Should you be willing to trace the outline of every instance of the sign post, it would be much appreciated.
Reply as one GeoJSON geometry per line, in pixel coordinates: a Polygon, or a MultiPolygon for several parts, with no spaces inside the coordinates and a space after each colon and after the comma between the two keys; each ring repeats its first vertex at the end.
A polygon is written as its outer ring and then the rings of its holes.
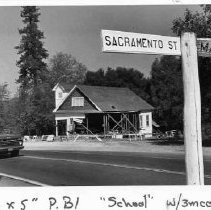
{"type": "Polygon", "coordinates": [[[156,54],[175,55],[181,55],[182,59],[183,78],[184,90],[184,132],[185,150],[186,172],[187,185],[204,185],[204,173],[202,149],[201,124],[201,101],[198,71],[197,48],[199,55],[205,56],[211,56],[211,39],[199,39],[196,46],[196,38],[194,33],[184,33],[181,38],[146,34],[142,34],[116,31],[102,30],[101,34],[103,43],[103,52],[132,53],[156,54]]]}
{"type": "Polygon", "coordinates": [[[198,72],[198,62],[197,55],[196,38],[194,33],[183,33],[181,37],[181,42],[182,64],[183,74],[184,96],[184,128],[185,150],[186,171],[187,185],[204,185],[204,174],[203,159],[202,148],[201,125],[201,101],[199,81],[198,72]]]}

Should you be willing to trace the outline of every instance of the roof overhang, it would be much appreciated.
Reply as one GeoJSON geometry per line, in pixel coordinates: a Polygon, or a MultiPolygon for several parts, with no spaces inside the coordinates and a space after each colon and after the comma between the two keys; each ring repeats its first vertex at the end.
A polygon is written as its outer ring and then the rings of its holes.
{"type": "Polygon", "coordinates": [[[61,91],[65,91],[65,90],[59,83],[57,83],[52,90],[53,91],[57,91],[55,90],[59,87],[63,90],[61,91]]]}
{"type": "Polygon", "coordinates": [[[90,114],[99,113],[103,113],[103,112],[96,110],[79,110],[75,111],[69,110],[59,110],[53,113],[56,114],[77,114],[75,115],[80,114],[90,114]]]}
{"type": "Polygon", "coordinates": [[[58,110],[65,101],[76,88],[78,88],[79,89],[81,93],[83,93],[94,106],[98,111],[98,112],[102,112],[102,110],[88,97],[76,84],[71,90],[64,98],[61,102],[53,111],[53,113],[57,112],[58,110]]]}

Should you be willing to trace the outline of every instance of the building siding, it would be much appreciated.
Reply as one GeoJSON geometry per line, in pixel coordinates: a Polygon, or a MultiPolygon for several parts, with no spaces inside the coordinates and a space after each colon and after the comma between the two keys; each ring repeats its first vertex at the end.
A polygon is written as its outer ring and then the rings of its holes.
{"type": "Polygon", "coordinates": [[[152,135],[152,113],[150,112],[141,112],[139,115],[139,132],[140,134],[144,134],[147,137],[151,137],[152,135]],[[148,115],[149,119],[148,117],[149,121],[149,125],[147,125],[147,121],[146,119],[148,115]],[[140,115],[142,119],[142,123],[141,124],[140,115]]]}
{"type": "Polygon", "coordinates": [[[59,103],[60,105],[61,103],[68,93],[63,92],[63,90],[59,87],[58,87],[55,92],[55,107],[58,107],[59,103]],[[62,97],[59,97],[60,94],[62,94],[62,97]]]}
{"type": "Polygon", "coordinates": [[[60,107],[59,110],[66,110],[77,111],[82,110],[80,111],[85,110],[96,110],[96,109],[93,104],[89,101],[87,97],[83,94],[76,88],[68,97],[65,101],[60,107]],[[72,106],[72,98],[75,97],[84,97],[84,105],[83,107],[79,106],[72,106]]]}

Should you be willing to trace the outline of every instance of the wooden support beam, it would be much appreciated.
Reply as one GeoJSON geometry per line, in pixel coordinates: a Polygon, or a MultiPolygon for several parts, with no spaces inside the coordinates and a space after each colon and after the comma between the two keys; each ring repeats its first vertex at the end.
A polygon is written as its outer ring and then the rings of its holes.
{"type": "MultiPolygon", "coordinates": [[[[130,122],[130,115],[128,114],[126,114],[128,121],[130,122]]],[[[128,124],[128,130],[130,134],[130,124],[129,122],[128,124]]],[[[132,124],[132,123],[131,122],[131,124],[132,124]]]]}
{"type": "Polygon", "coordinates": [[[113,120],[116,124],[118,123],[112,116],[108,114],[108,117],[113,120]]]}
{"type": "Polygon", "coordinates": [[[136,128],[138,130],[139,130],[138,125],[139,127],[139,123],[138,119],[139,121],[138,114],[137,112],[135,115],[136,128]]]}
{"type": "Polygon", "coordinates": [[[105,115],[103,115],[103,122],[104,132],[104,136],[106,132],[106,122],[105,115]]]}
{"type": "MultiPolygon", "coordinates": [[[[89,129],[88,126],[89,126],[88,117],[87,118],[87,129],[89,129]]],[[[88,135],[88,130],[87,133],[88,135]]]]}
{"type": "Polygon", "coordinates": [[[118,123],[112,116],[108,114],[108,119],[110,119],[117,124],[111,129],[114,130],[114,129],[118,123]]]}
{"type": "Polygon", "coordinates": [[[122,115],[122,114],[121,115],[121,122],[122,134],[124,130],[123,124],[122,115]]]}
{"type": "Polygon", "coordinates": [[[138,130],[137,125],[136,116],[136,112],[134,115],[134,122],[136,123],[134,123],[136,130],[138,130]]]}
{"type": "Polygon", "coordinates": [[[118,122],[117,123],[113,128],[112,130],[116,129],[114,128],[117,127],[119,126],[123,131],[122,122],[122,121],[124,118],[123,119],[121,115],[121,120],[118,122]]]}
{"type": "Polygon", "coordinates": [[[58,121],[56,119],[56,136],[58,136],[58,121]]]}
{"type": "MultiPolygon", "coordinates": [[[[108,123],[110,118],[114,123],[116,123],[115,127],[114,125],[112,129],[113,130],[118,127],[119,127],[123,130],[121,131],[128,131],[126,132],[130,131],[131,126],[135,133],[136,131],[137,133],[137,129],[135,125],[134,126],[134,122],[132,123],[129,118],[129,115],[127,114],[122,113],[121,116],[121,117],[120,121],[116,121],[112,116],[108,114],[107,116],[108,118],[108,123]]],[[[133,118],[133,115],[132,116],[133,118]]]]}
{"type": "Polygon", "coordinates": [[[106,131],[107,133],[110,129],[109,120],[108,114],[106,114],[106,131]]]}
{"type": "Polygon", "coordinates": [[[137,130],[133,124],[132,124],[127,116],[128,115],[123,114],[124,118],[126,119],[126,123],[127,123],[132,126],[135,131],[136,133],[137,131],[137,130]]]}

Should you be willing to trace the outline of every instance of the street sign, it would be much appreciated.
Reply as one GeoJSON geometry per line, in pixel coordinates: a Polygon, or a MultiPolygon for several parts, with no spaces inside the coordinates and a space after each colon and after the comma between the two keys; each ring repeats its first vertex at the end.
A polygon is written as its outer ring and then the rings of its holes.
{"type": "Polygon", "coordinates": [[[145,34],[126,32],[117,31],[109,30],[102,30],[101,32],[103,47],[103,52],[109,52],[130,53],[135,53],[154,54],[175,55],[181,55],[180,44],[180,38],[178,37],[173,37],[157,35],[145,34]]]}
{"type": "Polygon", "coordinates": [[[211,56],[211,39],[198,39],[196,44],[196,37],[194,33],[188,32],[182,34],[180,42],[180,37],[172,37],[156,35],[116,31],[106,30],[102,30],[101,32],[103,47],[103,52],[129,53],[148,54],[178,55],[181,55],[182,60],[184,95],[184,129],[185,151],[186,168],[187,184],[192,185],[204,185],[204,171],[202,149],[201,124],[201,101],[199,81],[198,70],[198,55],[207,56],[211,56]]]}
{"type": "Polygon", "coordinates": [[[211,55],[211,38],[197,38],[197,51],[199,56],[208,57],[210,57],[211,55]]]}

